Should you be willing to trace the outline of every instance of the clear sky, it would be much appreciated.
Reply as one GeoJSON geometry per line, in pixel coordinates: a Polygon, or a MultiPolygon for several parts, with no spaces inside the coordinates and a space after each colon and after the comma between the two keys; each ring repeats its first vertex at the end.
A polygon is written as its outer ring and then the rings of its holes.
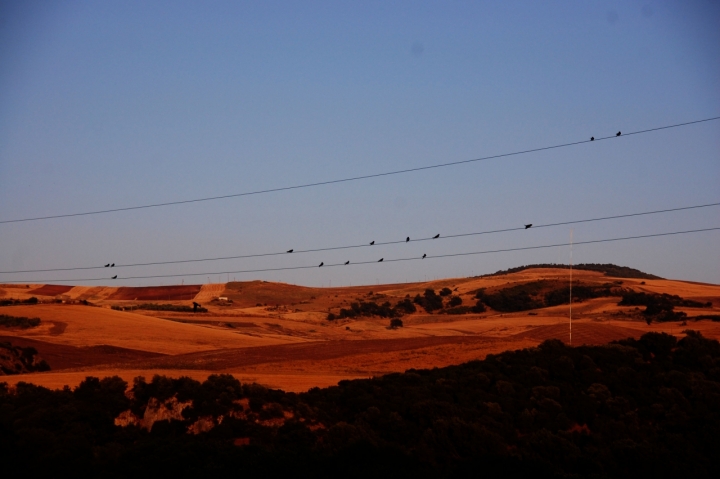
{"type": "MultiPolygon", "coordinates": [[[[720,116],[720,2],[703,0],[577,2],[381,1],[354,2],[0,1],[0,221],[231,194],[463,160],[720,116]]],[[[369,180],[185,205],[43,221],[0,224],[0,271],[166,261],[306,249],[456,234],[720,202],[720,120],[543,152],[369,180]]],[[[524,264],[568,261],[569,247],[450,258],[302,270],[130,280],[122,277],[232,271],[438,255],[569,242],[570,226],[326,252],[172,265],[46,273],[0,274],[0,281],[61,282],[68,279],[101,278],[106,285],[140,285],[259,279],[317,286],[381,283],[483,274],[524,264]]],[[[671,278],[720,283],[720,231],[574,247],[574,262],[616,263],[671,278]]],[[[720,226],[720,206],[690,211],[574,225],[575,242],[720,226]]]]}

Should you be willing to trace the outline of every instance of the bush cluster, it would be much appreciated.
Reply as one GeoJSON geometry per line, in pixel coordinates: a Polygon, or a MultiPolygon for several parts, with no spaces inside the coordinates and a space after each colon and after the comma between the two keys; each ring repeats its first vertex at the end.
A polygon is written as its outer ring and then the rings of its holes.
{"type": "Polygon", "coordinates": [[[331,321],[337,319],[376,316],[387,318],[396,318],[406,314],[414,313],[416,309],[412,302],[408,299],[401,300],[393,308],[390,302],[385,302],[380,304],[370,301],[367,302],[362,300],[351,303],[349,309],[341,308],[338,314],[329,313],[327,319],[331,321]]]}
{"type": "Polygon", "coordinates": [[[6,475],[125,477],[206,475],[209,470],[216,477],[244,476],[333,477],[466,477],[470,476],[556,478],[720,477],[720,464],[715,457],[720,446],[720,344],[689,330],[685,339],[654,333],[604,346],[568,347],[556,340],[545,341],[540,347],[488,356],[485,360],[430,370],[415,370],[365,380],[341,381],[338,386],[294,394],[241,383],[230,376],[211,376],[203,384],[188,378],[170,379],[157,376],[150,382],[136,380],[130,396],[125,394],[126,383],[119,378],[87,378],[78,388],[53,391],[21,382],[12,390],[0,383],[0,443],[3,447],[3,471],[6,475]],[[174,398],[192,403],[182,411],[182,419],[156,422],[150,431],[135,426],[115,427],[114,418],[128,409],[141,417],[149,400],[174,398]],[[207,418],[215,427],[194,436],[187,429],[199,418],[207,418]]]}
{"type": "Polygon", "coordinates": [[[679,311],[674,311],[674,306],[695,307],[712,307],[712,302],[702,303],[697,301],[685,299],[675,295],[628,291],[623,293],[622,300],[617,304],[623,306],[645,306],[646,308],[642,313],[649,325],[652,321],[661,322],[684,320],[687,318],[687,314],[679,311]]]}
{"type": "Polygon", "coordinates": [[[535,285],[531,283],[529,284],[519,285],[503,289],[492,294],[486,293],[484,289],[479,290],[475,296],[481,302],[497,311],[506,312],[514,312],[540,308],[544,307],[542,300],[531,295],[534,290],[535,285]]]}
{"type": "Polygon", "coordinates": [[[23,305],[23,304],[30,305],[38,304],[39,300],[35,297],[32,297],[25,300],[13,299],[4,299],[0,300],[0,306],[23,305]]]}
{"type": "MultiPolygon", "coordinates": [[[[583,263],[571,266],[574,269],[601,272],[607,276],[623,278],[646,279],[662,279],[661,277],[643,272],[633,268],[611,264],[606,264],[583,263]]],[[[571,267],[566,264],[534,264],[512,268],[505,270],[500,270],[492,274],[482,275],[485,277],[510,274],[530,269],[539,268],[568,269],[571,267]]]]}
{"type": "MultiPolygon", "coordinates": [[[[163,304],[148,303],[144,304],[127,306],[122,306],[114,305],[110,307],[114,310],[123,311],[143,310],[162,311],[185,312],[195,312],[192,306],[183,305],[163,304]]],[[[202,307],[198,307],[196,312],[209,312],[206,308],[202,307]]]]}
{"type": "MultiPolygon", "coordinates": [[[[568,304],[570,300],[569,286],[556,287],[547,291],[548,285],[555,283],[541,280],[517,285],[502,289],[493,293],[487,293],[485,289],[478,290],[475,296],[481,302],[497,311],[504,312],[517,312],[564,304],[568,304]]],[[[601,297],[618,296],[622,295],[622,290],[609,284],[595,286],[591,285],[573,284],[572,293],[572,302],[582,302],[586,300],[601,297]]]]}
{"type": "MultiPolygon", "coordinates": [[[[620,294],[618,290],[612,288],[611,285],[594,286],[578,285],[573,284],[572,291],[572,298],[573,302],[582,302],[589,299],[604,297],[616,296],[620,294]]],[[[552,290],[544,295],[544,302],[546,306],[555,306],[565,304],[569,304],[570,297],[569,286],[552,290]]]]}
{"type": "Polygon", "coordinates": [[[442,297],[436,293],[433,289],[426,289],[422,296],[418,294],[413,300],[414,303],[424,308],[426,312],[430,313],[437,310],[444,308],[442,297]]]}
{"type": "Polygon", "coordinates": [[[13,327],[18,327],[22,329],[34,328],[41,324],[41,319],[39,318],[18,317],[0,314],[0,327],[4,327],[8,328],[13,327]]]}
{"type": "MultiPolygon", "coordinates": [[[[14,346],[9,342],[0,342],[0,375],[8,375],[51,370],[46,361],[41,359],[37,356],[39,352],[33,347],[24,347],[14,346]]],[[[0,386],[0,394],[2,390],[3,382],[0,386]]]]}

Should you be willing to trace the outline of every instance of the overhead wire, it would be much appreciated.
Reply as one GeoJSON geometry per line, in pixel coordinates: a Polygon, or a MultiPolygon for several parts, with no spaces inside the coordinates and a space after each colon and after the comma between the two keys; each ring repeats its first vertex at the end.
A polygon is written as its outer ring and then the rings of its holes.
{"type": "MultiPolygon", "coordinates": [[[[117,278],[122,280],[170,278],[177,277],[202,276],[284,271],[311,269],[318,269],[317,265],[306,265],[303,266],[254,269],[230,271],[224,271],[162,275],[131,276],[117,278]]],[[[413,257],[390,259],[386,259],[381,263],[401,262],[455,257],[508,252],[551,248],[556,247],[566,247],[568,243],[557,243],[555,244],[510,248],[492,250],[434,255],[425,255],[421,257],[413,257]]],[[[593,244],[647,238],[696,233],[720,230],[720,227],[709,228],[661,233],[615,238],[574,242],[573,245],[593,244]]],[[[2,281],[6,284],[27,283],[43,284],[50,282],[73,282],[108,281],[108,278],[84,278],[80,279],[27,280],[19,281],[2,281]]],[[[381,264],[376,260],[349,263],[322,264],[322,268],[376,264],[381,264]]]]}
{"type": "MultiPolygon", "coordinates": [[[[415,242],[428,241],[498,233],[525,230],[524,226],[518,227],[447,235],[443,235],[438,238],[432,237],[404,240],[376,242],[372,245],[367,243],[361,244],[299,250],[293,250],[292,254],[286,251],[207,258],[191,259],[125,264],[116,264],[113,268],[122,268],[203,262],[238,259],[242,259],[286,255],[291,254],[295,255],[306,253],[350,249],[415,242]]],[[[533,225],[531,229],[536,229],[566,225],[625,218],[703,208],[716,206],[720,206],[720,202],[666,209],[593,218],[544,224],[533,225]]],[[[91,266],[87,267],[78,267],[43,269],[4,271],[0,271],[0,274],[36,273],[43,272],[76,271],[84,270],[106,269],[106,266],[91,266]]]]}
{"type": "Polygon", "coordinates": [[[152,208],[211,201],[307,188],[382,177],[421,171],[459,165],[555,149],[630,136],[718,120],[720,116],[669,125],[625,133],[620,136],[615,134],[608,136],[542,147],[501,154],[493,155],[472,159],[456,161],[392,171],[317,182],[224,195],[141,205],[82,212],[5,220],[0,220],[0,224],[5,224],[65,218],[103,214],[152,208]]]}

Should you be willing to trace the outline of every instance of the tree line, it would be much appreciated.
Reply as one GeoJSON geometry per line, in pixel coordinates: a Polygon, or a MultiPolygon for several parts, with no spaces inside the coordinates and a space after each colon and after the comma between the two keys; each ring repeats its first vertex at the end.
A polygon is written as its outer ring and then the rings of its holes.
{"type": "Polygon", "coordinates": [[[537,347],[489,356],[484,360],[429,370],[414,370],[363,380],[343,381],[337,386],[295,394],[239,382],[229,375],[216,375],[201,383],[189,378],[137,378],[126,395],[127,383],[118,377],[100,379],[89,377],[74,389],[51,390],[21,382],[14,389],[0,383],[0,444],[5,474],[112,477],[211,474],[215,477],[277,475],[324,477],[447,477],[486,476],[627,478],[648,477],[719,477],[720,469],[716,456],[720,443],[720,343],[688,330],[684,338],[655,333],[602,346],[569,347],[554,339],[537,347]],[[157,421],[149,428],[135,424],[115,425],[120,415],[141,417],[151,405],[161,406],[170,401],[187,405],[175,418],[157,421]]]}

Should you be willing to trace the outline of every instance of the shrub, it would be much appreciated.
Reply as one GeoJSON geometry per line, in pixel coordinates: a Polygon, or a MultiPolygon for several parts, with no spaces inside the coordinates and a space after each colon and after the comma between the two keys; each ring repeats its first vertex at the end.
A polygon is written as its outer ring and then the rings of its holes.
{"type": "Polygon", "coordinates": [[[417,295],[416,296],[413,301],[414,303],[419,305],[425,309],[429,313],[436,310],[443,308],[443,303],[441,297],[437,295],[433,289],[426,289],[423,296],[417,295]]]}
{"type": "Polygon", "coordinates": [[[462,299],[458,296],[452,296],[448,302],[448,306],[451,307],[460,306],[462,303],[462,299]]]}
{"type": "Polygon", "coordinates": [[[684,299],[676,295],[662,294],[650,294],[642,292],[626,291],[618,305],[627,306],[645,306],[646,308],[642,313],[645,317],[646,321],[649,325],[652,321],[663,322],[684,320],[688,317],[686,313],[673,311],[675,306],[696,307],[707,307],[707,303],[703,303],[691,300],[684,299]]]}
{"type": "Polygon", "coordinates": [[[486,311],[486,308],[482,301],[478,300],[476,304],[472,309],[472,312],[475,313],[482,313],[486,311]]]}
{"type": "Polygon", "coordinates": [[[407,298],[397,303],[395,309],[402,312],[402,313],[409,314],[416,312],[417,309],[411,300],[407,298]]]}
{"type": "MultiPolygon", "coordinates": [[[[573,285],[572,290],[572,296],[573,302],[581,302],[588,299],[603,297],[615,296],[620,295],[620,290],[612,290],[609,285],[597,287],[580,285],[573,285]]],[[[546,306],[555,306],[569,303],[569,287],[561,287],[553,290],[545,294],[544,301],[546,306]]]]}
{"type": "Polygon", "coordinates": [[[476,296],[486,305],[498,311],[505,312],[514,312],[540,308],[544,306],[544,303],[532,297],[528,291],[524,289],[524,284],[518,286],[504,289],[492,294],[488,294],[479,292],[476,296]]]}
{"type": "Polygon", "coordinates": [[[8,342],[0,342],[0,375],[5,374],[20,374],[28,372],[39,372],[51,370],[46,361],[37,357],[38,351],[33,347],[26,347],[14,346],[8,342]]]}
{"type": "Polygon", "coordinates": [[[27,304],[34,305],[40,303],[36,297],[32,297],[25,300],[11,299],[6,299],[0,300],[0,306],[5,306],[16,305],[27,304]]]}
{"type": "Polygon", "coordinates": [[[13,327],[18,327],[24,329],[33,328],[39,326],[41,322],[40,318],[17,317],[13,316],[5,315],[0,315],[0,326],[8,328],[13,327]]]}
{"type": "Polygon", "coordinates": [[[448,296],[452,294],[452,292],[449,288],[445,287],[440,291],[439,295],[445,297],[443,296],[448,296]]]}
{"type": "Polygon", "coordinates": [[[467,306],[458,306],[454,307],[448,308],[443,311],[443,314],[457,315],[470,313],[473,312],[473,307],[467,306]]]}
{"type": "Polygon", "coordinates": [[[198,306],[197,311],[191,306],[183,305],[163,304],[147,303],[145,304],[126,306],[111,306],[112,309],[120,311],[146,310],[157,311],[189,312],[208,312],[206,308],[198,306]]]}
{"type": "Polygon", "coordinates": [[[378,316],[386,318],[392,318],[399,317],[405,314],[415,313],[416,309],[412,302],[408,298],[397,303],[393,308],[390,303],[386,302],[379,305],[374,302],[369,302],[361,301],[351,303],[349,309],[341,308],[337,315],[330,313],[327,319],[332,320],[337,319],[373,316],[378,316]]]}
{"type": "Polygon", "coordinates": [[[403,323],[402,320],[395,318],[390,320],[390,327],[391,329],[395,329],[399,327],[403,327],[403,323]]]}

